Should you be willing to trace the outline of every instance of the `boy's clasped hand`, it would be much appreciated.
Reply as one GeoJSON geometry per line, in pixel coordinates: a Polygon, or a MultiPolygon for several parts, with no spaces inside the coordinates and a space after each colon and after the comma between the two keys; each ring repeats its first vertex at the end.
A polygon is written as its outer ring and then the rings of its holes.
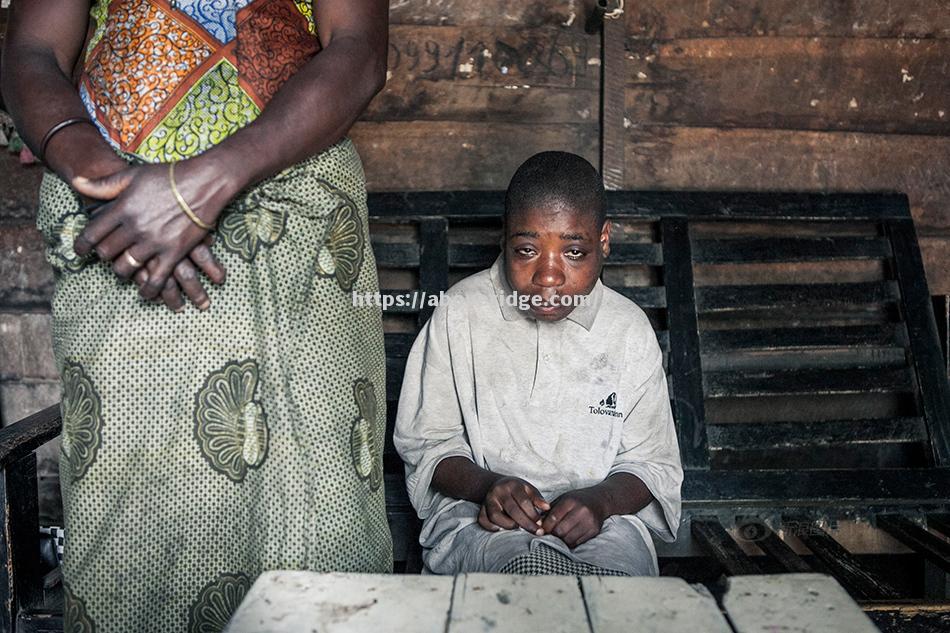
{"type": "Polygon", "coordinates": [[[539,491],[531,483],[516,477],[502,477],[495,482],[486,495],[478,516],[479,525],[489,531],[521,528],[538,536],[550,534],[560,538],[568,547],[573,548],[593,538],[599,533],[607,516],[598,493],[591,489],[581,489],[568,492],[557,498],[552,504],[545,500],[539,491]]]}

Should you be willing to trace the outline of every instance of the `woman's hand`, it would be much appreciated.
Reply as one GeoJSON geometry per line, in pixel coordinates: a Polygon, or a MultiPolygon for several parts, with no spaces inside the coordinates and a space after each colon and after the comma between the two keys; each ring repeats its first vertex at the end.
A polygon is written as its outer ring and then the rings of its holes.
{"type": "Polygon", "coordinates": [[[479,513],[478,522],[485,530],[496,531],[503,529],[515,529],[520,527],[539,536],[543,534],[539,517],[551,507],[538,490],[527,481],[514,477],[502,477],[495,482],[486,494],[479,513]]]}
{"type": "Polygon", "coordinates": [[[557,499],[541,523],[542,530],[559,538],[572,549],[598,535],[607,517],[601,493],[595,487],[576,490],[565,493],[557,499]]]}
{"type": "MultiPolygon", "coordinates": [[[[196,225],[180,208],[171,190],[167,165],[142,165],[129,167],[100,179],[74,178],[72,185],[81,195],[101,200],[112,200],[100,208],[77,239],[74,248],[77,254],[84,255],[94,250],[103,261],[114,261],[113,270],[121,279],[135,278],[143,297],[150,299],[160,296],[171,309],[180,309],[183,305],[181,290],[201,309],[209,307],[208,297],[197,275],[196,265],[215,283],[223,282],[225,273],[208,248],[208,233],[196,225]]],[[[226,178],[210,178],[214,171],[205,163],[186,161],[176,168],[176,184],[192,210],[206,223],[213,223],[230,196],[226,178]]]]}

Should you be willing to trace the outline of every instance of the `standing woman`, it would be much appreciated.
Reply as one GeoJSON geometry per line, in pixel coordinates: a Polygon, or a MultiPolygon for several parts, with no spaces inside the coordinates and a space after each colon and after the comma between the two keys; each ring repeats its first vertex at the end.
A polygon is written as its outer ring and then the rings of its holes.
{"type": "Polygon", "coordinates": [[[277,568],[378,572],[391,571],[391,540],[386,520],[381,471],[385,394],[383,342],[379,309],[353,306],[351,293],[376,292],[378,284],[368,237],[364,179],[359,158],[345,133],[385,82],[388,2],[381,0],[32,0],[15,0],[3,58],[3,94],[24,139],[49,168],[41,187],[38,223],[57,277],[53,309],[53,351],[63,380],[61,474],[67,535],[65,562],[66,631],[218,631],[260,572],[277,568]]]}

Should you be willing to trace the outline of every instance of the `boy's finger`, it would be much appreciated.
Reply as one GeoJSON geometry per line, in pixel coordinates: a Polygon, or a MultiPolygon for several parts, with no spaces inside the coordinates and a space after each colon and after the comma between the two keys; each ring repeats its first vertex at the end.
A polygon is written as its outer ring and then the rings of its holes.
{"type": "Polygon", "coordinates": [[[535,522],[537,520],[532,518],[525,513],[514,497],[509,497],[504,501],[503,506],[505,513],[521,527],[527,531],[539,535],[544,534],[535,522]]]}
{"type": "Polygon", "coordinates": [[[530,487],[528,491],[529,497],[534,507],[535,507],[542,512],[547,512],[551,507],[550,503],[548,503],[537,489],[530,487]]]}
{"type": "Polygon", "coordinates": [[[493,524],[505,530],[515,529],[520,526],[511,518],[507,515],[502,507],[498,506],[496,507],[490,506],[486,508],[486,514],[489,521],[493,524]]]}
{"type": "Polygon", "coordinates": [[[491,522],[488,518],[487,512],[484,505],[482,505],[479,512],[478,518],[478,522],[480,526],[484,529],[488,531],[495,532],[500,531],[503,529],[491,522]]]}
{"type": "Polygon", "coordinates": [[[528,493],[521,491],[515,491],[512,496],[519,506],[524,512],[533,522],[537,522],[540,515],[540,513],[534,502],[533,498],[528,493]]]}
{"type": "Polygon", "coordinates": [[[567,509],[562,506],[555,505],[553,509],[549,511],[547,515],[543,519],[541,527],[545,533],[554,533],[555,529],[567,512],[567,509]]]}
{"type": "Polygon", "coordinates": [[[589,540],[593,535],[590,528],[582,523],[577,525],[563,537],[560,538],[572,549],[589,540]]]}

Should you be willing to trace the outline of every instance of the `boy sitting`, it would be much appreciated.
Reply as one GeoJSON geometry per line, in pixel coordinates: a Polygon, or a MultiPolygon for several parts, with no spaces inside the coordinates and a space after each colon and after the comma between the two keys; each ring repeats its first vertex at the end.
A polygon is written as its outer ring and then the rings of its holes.
{"type": "Polygon", "coordinates": [[[424,523],[420,537],[427,570],[442,574],[477,572],[541,574],[657,575],[657,560],[648,527],[666,542],[675,539],[680,517],[681,465],[659,345],[648,319],[638,306],[598,281],[604,259],[609,253],[610,223],[605,220],[605,193],[598,172],[582,157],[561,152],[546,152],[533,156],[516,171],[506,194],[503,252],[490,269],[466,278],[448,291],[415,342],[407,362],[395,427],[395,446],[406,464],[407,486],[412,503],[424,523]]]}

